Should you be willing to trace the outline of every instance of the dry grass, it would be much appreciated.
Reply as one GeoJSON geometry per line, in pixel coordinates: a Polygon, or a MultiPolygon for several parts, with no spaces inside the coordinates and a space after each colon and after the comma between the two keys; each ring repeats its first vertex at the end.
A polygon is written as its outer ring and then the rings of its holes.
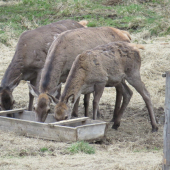
{"type": "MultiPolygon", "coordinates": [[[[109,123],[111,119],[114,108],[115,96],[116,94],[114,88],[105,88],[105,90],[100,103],[100,107],[102,114],[102,119],[108,122],[109,128],[106,134],[106,138],[99,144],[92,143],[97,152],[93,155],[89,155],[81,153],[70,155],[64,151],[72,144],[25,137],[12,133],[8,133],[0,131],[0,170],[30,170],[34,169],[38,170],[57,169],[75,169],[80,170],[91,169],[108,170],[106,169],[125,170],[162,170],[163,140],[163,121],[164,113],[163,109],[165,100],[165,78],[161,78],[163,72],[170,70],[169,60],[170,62],[170,45],[169,41],[170,37],[151,38],[150,32],[146,31],[132,36],[133,42],[141,43],[145,46],[145,50],[141,51],[142,62],[141,71],[141,76],[149,92],[150,92],[155,112],[159,125],[159,131],[156,133],[151,133],[151,127],[147,109],[140,95],[130,86],[134,93],[129,105],[122,119],[120,128],[116,131],[111,129],[112,123],[109,123]],[[47,148],[47,152],[42,152],[42,148],[47,148]]],[[[8,47],[0,43],[0,81],[13,56],[17,40],[13,39],[13,32],[8,25],[5,30],[8,34],[9,42],[10,46],[8,47]]],[[[28,103],[28,88],[26,83],[23,80],[18,87],[14,91],[14,97],[16,101],[15,108],[26,107],[28,103]]],[[[23,17],[22,24],[31,29],[33,23],[30,23],[23,17]]],[[[81,101],[79,109],[80,116],[83,116],[83,101],[81,97],[81,101]]],[[[12,1],[4,2],[0,1],[0,6],[12,3],[17,3],[20,1],[12,1]]],[[[128,0],[127,3],[135,3],[138,1],[132,0],[128,0]]],[[[92,112],[92,107],[90,107],[90,112],[92,112]]],[[[33,21],[35,25],[36,27],[36,22],[33,21]]]]}
{"type": "Polygon", "coordinates": [[[18,3],[22,1],[20,0],[8,0],[6,1],[0,1],[0,6],[4,6],[5,4],[5,6],[9,5],[13,5],[18,3]]]}
{"type": "Polygon", "coordinates": [[[147,152],[143,151],[137,152],[131,152],[127,150],[122,148],[115,144],[111,145],[93,145],[96,149],[96,153],[93,155],[91,155],[80,153],[72,155],[65,154],[64,149],[71,144],[58,143],[60,142],[45,141],[38,139],[28,138],[16,135],[12,133],[8,133],[0,132],[0,141],[1,149],[0,147],[1,154],[0,169],[3,170],[26,170],[35,169],[39,170],[54,169],[76,169],[80,170],[89,169],[97,169],[101,170],[105,169],[128,170],[137,170],[135,169],[142,170],[146,169],[149,170],[161,170],[161,161],[162,155],[160,151],[155,151],[147,152]],[[48,153],[40,153],[40,148],[45,147],[51,149],[51,153],[47,152],[48,153]]]}

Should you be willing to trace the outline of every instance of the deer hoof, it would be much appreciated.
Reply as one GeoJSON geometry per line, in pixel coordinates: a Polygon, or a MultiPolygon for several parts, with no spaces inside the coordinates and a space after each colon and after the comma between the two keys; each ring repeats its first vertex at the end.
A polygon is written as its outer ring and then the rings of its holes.
{"type": "Polygon", "coordinates": [[[158,131],[158,127],[156,126],[157,127],[152,127],[152,132],[157,132],[158,131]]]}
{"type": "Polygon", "coordinates": [[[74,117],[78,117],[79,116],[75,113],[72,113],[73,118],[74,117]]]}
{"type": "Polygon", "coordinates": [[[116,124],[114,122],[114,126],[113,124],[112,129],[113,129],[117,130],[120,125],[120,123],[116,124]]]}

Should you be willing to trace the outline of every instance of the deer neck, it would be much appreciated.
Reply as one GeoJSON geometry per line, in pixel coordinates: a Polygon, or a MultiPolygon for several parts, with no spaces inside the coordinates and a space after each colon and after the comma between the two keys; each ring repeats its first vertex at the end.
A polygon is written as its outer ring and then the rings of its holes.
{"type": "Polygon", "coordinates": [[[58,85],[60,81],[60,77],[61,77],[64,66],[66,61],[62,54],[63,52],[63,50],[58,44],[62,43],[57,38],[52,44],[49,50],[49,52],[46,59],[44,67],[41,74],[40,85],[40,91],[43,92],[47,91],[47,92],[51,89],[52,89],[58,85]]]}
{"type": "Polygon", "coordinates": [[[23,68],[22,70],[23,63],[22,60],[17,57],[14,56],[14,57],[7,69],[8,70],[6,70],[1,82],[1,86],[3,87],[7,86],[15,79],[23,72],[23,68]]]}
{"type": "Polygon", "coordinates": [[[73,63],[73,65],[72,69],[71,69],[66,82],[64,90],[60,98],[61,102],[63,102],[68,103],[69,99],[71,99],[71,103],[74,105],[78,98],[79,97],[80,97],[82,89],[83,83],[84,85],[85,77],[85,72],[82,68],[78,67],[73,63]]]}

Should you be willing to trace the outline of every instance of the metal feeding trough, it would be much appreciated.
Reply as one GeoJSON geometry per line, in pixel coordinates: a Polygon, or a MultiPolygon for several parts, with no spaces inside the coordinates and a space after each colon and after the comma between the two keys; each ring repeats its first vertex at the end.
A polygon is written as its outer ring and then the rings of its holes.
{"type": "Polygon", "coordinates": [[[0,111],[0,130],[9,131],[10,131],[26,136],[39,138],[58,141],[63,141],[63,142],[84,140],[88,141],[91,140],[100,139],[104,137],[106,129],[106,122],[105,122],[98,120],[93,120],[87,117],[85,117],[73,119],[57,122],[56,121],[52,114],[48,115],[46,120],[45,123],[43,123],[35,122],[35,113],[31,111],[27,111],[23,109],[16,109],[18,110],[0,111]],[[8,117],[6,117],[6,114],[12,114],[14,118],[8,117]]]}

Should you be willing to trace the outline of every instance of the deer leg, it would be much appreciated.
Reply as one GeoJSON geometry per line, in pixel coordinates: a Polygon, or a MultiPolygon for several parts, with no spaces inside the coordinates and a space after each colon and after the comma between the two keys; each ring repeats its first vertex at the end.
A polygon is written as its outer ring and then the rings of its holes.
{"type": "Polygon", "coordinates": [[[72,113],[72,116],[77,117],[78,117],[78,108],[80,97],[79,97],[74,105],[72,113]]]}
{"type": "Polygon", "coordinates": [[[152,104],[149,92],[147,90],[144,84],[141,80],[140,73],[136,73],[130,77],[127,77],[127,81],[135,88],[142,97],[145,102],[146,106],[148,110],[151,122],[152,128],[152,132],[156,132],[158,129],[155,116],[154,113],[152,104]]]}
{"type": "Polygon", "coordinates": [[[121,118],[127,106],[128,105],[133,94],[133,93],[130,89],[125,83],[126,82],[122,82],[120,85],[122,86],[121,90],[122,89],[123,100],[122,105],[117,114],[115,118],[114,116],[114,126],[113,124],[112,128],[117,130],[117,129],[120,125],[121,118]]]}
{"type": "MultiPolygon", "coordinates": [[[[84,103],[85,113],[85,117],[88,117],[89,115],[89,111],[88,113],[89,108],[90,94],[91,93],[84,95],[84,103]]],[[[97,118],[100,118],[101,113],[100,112],[99,108],[98,106],[97,113],[97,118]]],[[[93,94],[94,96],[94,93],[93,94]]]]}
{"type": "MultiPolygon", "coordinates": [[[[98,104],[97,113],[97,118],[100,118],[101,117],[100,108],[99,110],[99,106],[98,104]]],[[[93,97],[95,94],[95,92],[93,92],[93,97]]],[[[89,97],[90,97],[90,96],[89,95],[89,97]]]]}
{"type": "Polygon", "coordinates": [[[114,88],[116,88],[116,96],[115,107],[112,120],[111,119],[111,123],[112,121],[113,123],[116,118],[120,109],[121,102],[122,98],[122,85],[120,84],[114,88]]]}
{"type": "Polygon", "coordinates": [[[97,118],[99,119],[101,117],[101,113],[99,108],[99,104],[98,106],[97,111],[97,118]]]}
{"type": "Polygon", "coordinates": [[[88,111],[89,107],[90,93],[85,95],[84,96],[84,103],[85,113],[85,117],[88,117],[89,115],[88,111]]]}
{"type": "MultiPolygon", "coordinates": [[[[32,111],[33,101],[34,97],[29,91],[29,100],[28,111],[32,111]]],[[[34,79],[30,81],[30,85],[31,83],[34,87],[36,83],[36,79],[34,79]]]]}
{"type": "Polygon", "coordinates": [[[99,107],[98,104],[99,106],[99,102],[104,90],[105,84],[97,84],[96,86],[95,84],[94,93],[93,108],[93,119],[95,120],[97,117],[97,111],[99,107]]]}

